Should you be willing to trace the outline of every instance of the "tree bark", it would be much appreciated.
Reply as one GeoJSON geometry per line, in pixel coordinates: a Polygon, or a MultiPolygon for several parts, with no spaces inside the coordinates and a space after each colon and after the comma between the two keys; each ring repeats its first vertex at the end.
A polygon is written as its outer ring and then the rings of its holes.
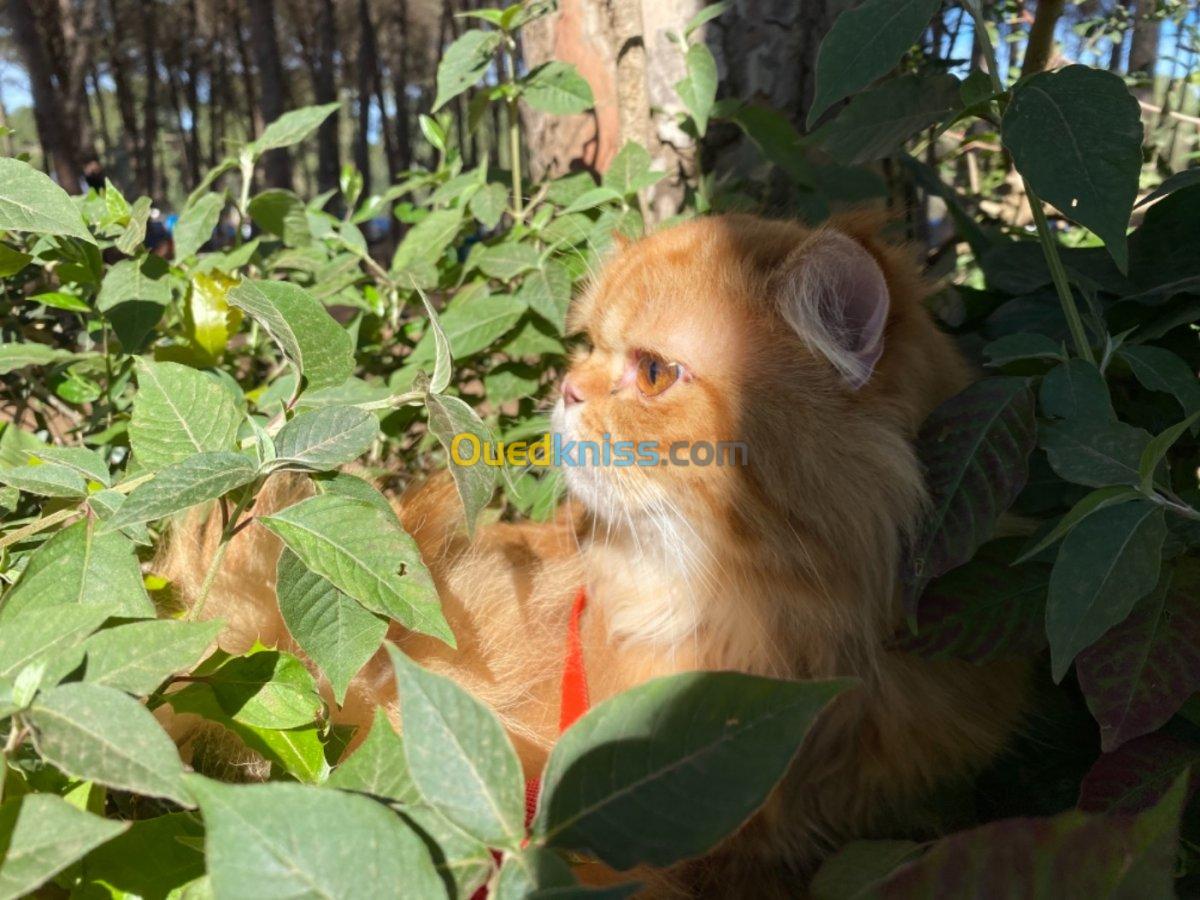
{"type": "Polygon", "coordinates": [[[146,88],[144,100],[141,151],[144,191],[153,198],[157,198],[160,194],[156,166],[156,156],[158,137],[158,85],[159,75],[157,59],[156,2],[152,0],[142,5],[140,15],[143,61],[145,70],[146,88]]]}
{"type": "Polygon", "coordinates": [[[141,129],[137,116],[136,104],[127,73],[126,59],[121,37],[125,30],[116,0],[109,0],[109,13],[113,26],[108,36],[109,60],[109,70],[113,79],[121,125],[121,145],[127,166],[132,168],[136,183],[136,189],[141,193],[149,193],[150,189],[145,177],[141,147],[141,129]]]}
{"type": "Polygon", "coordinates": [[[407,170],[413,163],[412,142],[409,118],[410,112],[407,90],[410,78],[408,0],[395,0],[395,47],[391,69],[395,110],[397,153],[397,164],[400,170],[407,170]]]}
{"type": "Polygon", "coordinates": [[[263,120],[255,86],[254,70],[243,31],[241,15],[241,5],[238,0],[228,0],[234,23],[233,31],[239,63],[241,67],[243,95],[246,105],[249,128],[248,136],[255,139],[263,130],[263,120]]]}
{"type": "MultiPolygon", "coordinates": [[[[315,103],[322,104],[334,102],[338,100],[334,57],[337,43],[336,18],[333,0],[318,0],[316,55],[313,71],[313,84],[315,103]]],[[[318,131],[318,156],[317,177],[318,191],[322,192],[338,188],[340,170],[339,128],[340,111],[336,112],[323,122],[318,131]]]]}
{"type": "Polygon", "coordinates": [[[1139,83],[1133,89],[1134,95],[1145,102],[1153,102],[1155,73],[1158,60],[1159,42],[1161,27],[1160,21],[1153,17],[1156,9],[1156,0],[1135,0],[1132,32],[1127,71],[1129,75],[1139,77],[1139,83]]]}
{"type": "MultiPolygon", "coordinates": [[[[260,81],[259,90],[259,108],[264,125],[273,122],[284,112],[285,104],[284,76],[275,25],[274,0],[248,0],[250,18],[251,40],[260,81]]],[[[290,189],[292,185],[291,159],[286,149],[277,149],[264,155],[263,162],[265,182],[269,187],[290,189]]]]}
{"type": "Polygon", "coordinates": [[[43,152],[63,188],[72,193],[78,192],[83,179],[83,167],[76,141],[78,135],[70,132],[64,105],[54,82],[52,64],[34,12],[28,0],[8,0],[8,9],[13,36],[29,76],[36,127],[43,152]]]}

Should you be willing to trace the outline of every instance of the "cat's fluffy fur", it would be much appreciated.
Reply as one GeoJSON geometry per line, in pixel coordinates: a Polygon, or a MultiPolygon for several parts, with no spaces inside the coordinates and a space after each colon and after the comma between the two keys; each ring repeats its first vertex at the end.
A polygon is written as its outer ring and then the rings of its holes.
{"type": "MultiPolygon", "coordinates": [[[[400,647],[427,667],[450,675],[491,705],[509,725],[529,775],[537,774],[556,735],[558,689],[570,597],[584,583],[591,597],[582,632],[593,703],[657,675],[692,669],[732,669],[792,679],[855,675],[863,684],[827,709],[764,811],[708,858],[677,873],[679,886],[734,896],[793,895],[823,853],[847,838],[931,826],[922,802],[946,782],[964,778],[994,756],[1018,721],[1024,692],[1022,667],[923,661],[885,648],[900,619],[897,575],[902,544],[920,518],[927,497],[912,441],[924,416],[969,381],[965,363],[922,306],[922,284],[906,254],[880,241],[877,218],[844,217],[816,233],[786,222],[731,215],[676,226],[622,249],[576,304],[572,322],[587,332],[593,350],[575,360],[568,375],[584,402],[555,408],[555,425],[567,438],[746,442],[749,466],[568,469],[572,498],[552,524],[492,524],[468,541],[449,479],[436,479],[406,495],[399,509],[437,583],[459,649],[392,627],[400,647]],[[628,377],[630,361],[642,350],[685,364],[686,376],[658,397],[644,398],[628,377]]],[[[235,539],[204,612],[230,622],[221,643],[242,650],[254,641],[291,646],[272,598],[278,543],[257,524],[235,539]]],[[[190,592],[216,537],[212,523],[180,534],[162,562],[162,571],[190,592]]],[[[388,663],[377,657],[357,680],[341,716],[364,723],[375,704],[395,704],[388,663]]],[[[255,511],[295,502],[298,487],[280,478],[255,511]]]]}

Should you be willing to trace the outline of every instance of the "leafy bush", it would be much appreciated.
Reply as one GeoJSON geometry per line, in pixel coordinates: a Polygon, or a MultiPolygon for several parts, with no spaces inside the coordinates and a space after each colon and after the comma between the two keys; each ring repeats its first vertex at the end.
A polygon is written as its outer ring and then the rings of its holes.
{"type": "MultiPolygon", "coordinates": [[[[339,215],[329,198],[251,189],[261,155],[305,139],[332,107],[289,112],[209,174],[187,200],[168,260],[144,250],[150,199],[128,202],[112,184],[77,201],[23,161],[0,158],[0,265],[4,313],[0,374],[37,433],[10,424],[0,432],[0,575],[9,585],[0,606],[0,711],[5,721],[0,894],[13,897],[43,886],[153,896],[211,888],[219,896],[369,896],[388,885],[409,896],[468,896],[485,881],[500,898],[571,886],[566,854],[583,850],[617,867],[666,864],[702,853],[744,821],[771,791],[819,710],[845,683],[788,683],[731,673],[695,673],[653,681],[609,701],[568,730],[551,754],[536,816],[526,825],[520,764],[496,717],[453,683],[420,669],[393,648],[405,738],[380,714],[362,746],[347,756],[308,666],[290,653],[258,646],[240,657],[210,650],[220,623],[200,621],[205,595],[231,537],[255,517],[254,501],[269,474],[295,471],[313,482],[313,497],[257,520],[283,540],[277,599],[290,632],[342,701],[351,678],[383,645],[387,619],[454,643],[414,544],[370,480],[337,470],[359,460],[367,477],[429,470],[459,432],[518,439],[545,431],[541,409],[571,345],[564,318],[572,294],[619,234],[644,232],[638,194],[661,177],[640,145],[626,144],[598,183],[586,172],[531,186],[519,171],[465,170],[443,120],[421,119],[440,162],[371,197],[353,168],[342,172],[339,215]],[[186,770],[151,711],[166,704],[218,724],[272,765],[267,784],[231,784],[186,770]],[[183,612],[147,565],[171,516],[205,502],[218,507],[224,527],[197,604],[183,612]],[[408,225],[388,266],[377,261],[365,231],[381,215],[408,225]],[[701,790],[722,800],[679,817],[675,802],[701,790]],[[228,208],[235,224],[225,247],[205,249],[228,208]]],[[[974,74],[962,82],[928,60],[906,56],[939,5],[907,2],[884,32],[875,27],[886,0],[870,0],[840,18],[820,49],[815,117],[851,97],[830,122],[802,139],[780,115],[716,95],[715,61],[693,32],[724,6],[706,9],[677,40],[689,74],[677,87],[687,111],[680,126],[699,137],[715,126],[740,128],[790,183],[796,210],[812,218],[880,179],[867,165],[886,157],[945,205],[971,255],[960,286],[936,299],[947,323],[992,371],[933,415],[918,438],[935,503],[904,571],[909,628],[895,638],[906,652],[983,662],[1048,650],[1058,703],[1072,706],[1071,669],[1100,733],[1101,755],[1082,737],[1068,754],[1095,764],[1062,804],[1032,783],[1028,802],[979,810],[1030,816],[986,824],[933,844],[856,841],[828,862],[813,885],[818,896],[927,894],[954,870],[970,871],[961,893],[1036,882],[1046,894],[1068,866],[1079,892],[1169,894],[1186,791],[1179,777],[1200,754],[1191,699],[1196,687],[1200,398],[1194,330],[1200,281],[1200,187],[1191,171],[1165,181],[1129,236],[1142,161],[1139,110],[1118,76],[1076,65],[1008,84],[974,74]],[[915,133],[954,126],[998,133],[1023,179],[1038,237],[1009,233],[979,215],[935,169],[898,150],[915,133]],[[1039,196],[1104,242],[1060,248],[1039,196]],[[998,518],[1012,508],[1028,526],[1025,536],[998,537],[998,518]]],[[[472,114],[508,104],[511,143],[519,149],[517,103],[564,115],[591,107],[590,87],[570,66],[556,61],[517,76],[515,35],[545,5],[486,10],[444,55],[435,107],[473,88],[472,114]],[[497,51],[507,78],[479,84],[497,51]]],[[[562,490],[556,474],[457,467],[447,459],[469,520],[505,515],[549,516],[562,490]]],[[[698,213],[754,203],[757,188],[701,177],[688,197],[698,213]]],[[[979,4],[966,0],[989,56],[979,4]]],[[[1019,759],[992,777],[1019,781],[1019,759]]],[[[1182,872],[1195,867],[1185,839],[1182,872]]]]}

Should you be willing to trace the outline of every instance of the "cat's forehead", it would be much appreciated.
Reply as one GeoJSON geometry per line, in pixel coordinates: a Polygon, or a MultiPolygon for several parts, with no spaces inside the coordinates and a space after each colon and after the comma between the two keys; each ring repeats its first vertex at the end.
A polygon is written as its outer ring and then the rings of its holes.
{"type": "Polygon", "coordinates": [[[704,228],[684,226],[669,230],[625,247],[611,259],[574,311],[573,325],[586,331],[596,348],[618,352],[640,349],[688,362],[708,357],[737,339],[746,310],[738,280],[739,267],[716,247],[704,228]]]}

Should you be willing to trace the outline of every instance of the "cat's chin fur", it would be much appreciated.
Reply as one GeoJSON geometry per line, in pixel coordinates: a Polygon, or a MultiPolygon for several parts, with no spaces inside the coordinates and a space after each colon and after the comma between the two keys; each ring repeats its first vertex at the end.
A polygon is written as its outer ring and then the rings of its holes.
{"type": "MultiPolygon", "coordinates": [[[[907,255],[880,240],[878,218],[847,217],[816,233],[790,223],[736,216],[700,220],[659,233],[620,251],[574,307],[572,322],[589,333],[594,351],[576,359],[569,372],[585,399],[569,410],[558,404],[553,425],[565,438],[745,441],[750,465],[721,468],[568,468],[570,499],[548,524],[493,524],[467,539],[451,480],[442,476],[412,490],[398,504],[403,525],[417,539],[459,643],[458,650],[393,625],[391,638],[426,667],[451,676],[492,706],[508,725],[529,776],[537,775],[556,736],[559,679],[570,598],[581,584],[590,595],[582,633],[592,699],[595,703],[655,676],[693,669],[730,669],[786,678],[856,677],[862,683],[825,710],[786,777],[758,816],[704,860],[681,868],[671,885],[708,896],[793,896],[825,853],[848,838],[922,833],[942,826],[927,801],[934,791],[965,780],[996,755],[1018,723],[1024,703],[1025,666],[1019,662],[982,665],[918,659],[887,649],[900,618],[898,575],[902,545],[920,520],[927,498],[912,441],[924,416],[970,380],[961,357],[923,309],[923,288],[907,255]],[[649,400],[621,378],[631,354],[642,349],[687,361],[694,377],[649,400]],[[862,300],[840,319],[837,303],[862,300]]],[[[231,622],[220,643],[235,652],[257,641],[295,650],[272,598],[278,541],[256,524],[233,540],[204,612],[231,622]]],[[[216,541],[216,524],[191,522],[170,544],[159,567],[188,597],[216,541]]],[[[365,724],[379,704],[395,709],[387,659],[378,655],[357,678],[338,719],[365,724]]],[[[275,479],[255,512],[294,503],[307,490],[300,482],[275,479]]]]}

